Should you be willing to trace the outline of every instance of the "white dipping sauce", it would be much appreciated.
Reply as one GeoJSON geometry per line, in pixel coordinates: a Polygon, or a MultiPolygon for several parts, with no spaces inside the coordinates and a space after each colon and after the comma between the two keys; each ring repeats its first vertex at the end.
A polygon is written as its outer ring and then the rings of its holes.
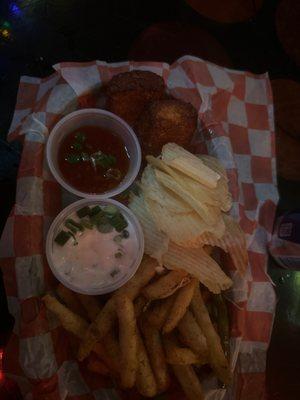
{"type": "MultiPolygon", "coordinates": [[[[85,228],[83,232],[79,232],[75,235],[78,244],[74,246],[74,239],[70,238],[62,247],[54,241],[52,259],[57,271],[63,278],[79,288],[86,289],[112,283],[117,280],[122,276],[127,275],[128,271],[133,265],[136,258],[138,245],[136,234],[131,223],[127,220],[128,224],[126,229],[129,233],[129,238],[124,238],[118,243],[113,239],[121,233],[113,229],[112,232],[104,233],[99,232],[96,227],[89,229],[85,228]],[[116,253],[122,253],[122,257],[116,257],[116,253]]],[[[75,212],[68,217],[75,221],[80,222],[75,212]]],[[[66,229],[63,224],[58,231],[66,229]]]]}

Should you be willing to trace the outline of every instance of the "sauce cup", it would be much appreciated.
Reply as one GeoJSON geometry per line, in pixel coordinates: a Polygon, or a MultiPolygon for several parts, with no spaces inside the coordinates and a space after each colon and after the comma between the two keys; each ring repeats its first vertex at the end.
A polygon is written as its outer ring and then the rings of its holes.
{"type": "MultiPolygon", "coordinates": [[[[139,222],[131,210],[122,204],[112,199],[101,200],[95,199],[83,199],[73,203],[61,211],[54,220],[48,232],[46,242],[46,255],[49,266],[55,276],[63,285],[76,292],[89,295],[99,295],[111,292],[117,289],[123,285],[134,275],[140,264],[144,253],[144,238],[142,229],[139,222]],[[100,233],[95,226],[92,230],[85,230],[80,237],[80,232],[76,233],[76,238],[78,242],[78,246],[71,242],[72,238],[63,246],[59,245],[54,241],[61,229],[66,230],[65,225],[66,220],[71,217],[79,210],[85,207],[93,207],[98,206],[102,207],[112,206],[120,212],[128,223],[127,234],[130,232],[130,238],[127,238],[127,249],[130,248],[130,263],[124,268],[119,268],[118,274],[113,276],[109,274],[108,269],[104,278],[102,277],[98,280],[93,280],[87,285],[84,279],[86,271],[83,269],[88,268],[88,263],[84,264],[86,259],[90,260],[91,251],[95,252],[99,251],[101,257],[110,246],[110,242],[105,249],[101,247],[99,240],[99,248],[97,242],[100,233]],[[71,273],[66,274],[66,268],[74,266],[74,256],[76,261],[79,260],[78,265],[82,265],[82,270],[76,267],[71,273]],[[89,235],[85,236],[84,249],[80,248],[80,241],[84,234],[89,235]],[[97,236],[92,236],[92,240],[87,239],[87,237],[91,238],[91,234],[97,236]],[[77,252],[79,258],[77,259],[77,255],[71,254],[77,252]],[[76,270],[80,273],[76,277],[76,270]],[[91,248],[88,247],[91,242],[91,248]]],[[[112,234],[116,235],[119,233],[114,230],[112,234]]],[[[126,253],[126,243],[123,247],[126,253]]],[[[96,266],[101,269],[101,264],[96,266]]],[[[103,262],[103,272],[105,270],[103,262]]]]}
{"type": "Polygon", "coordinates": [[[141,150],[139,142],[132,128],[123,120],[114,114],[105,110],[97,109],[82,109],[69,114],[63,118],[55,125],[50,134],[48,139],[46,151],[48,165],[53,175],[63,188],[79,197],[103,199],[116,196],[126,190],[134,181],[139,171],[141,163],[141,150]],[[116,186],[110,190],[99,193],[89,193],[78,190],[65,180],[59,168],[58,161],[58,151],[63,140],[69,133],[85,126],[94,126],[110,130],[123,141],[129,156],[129,168],[127,173],[121,182],[116,186]]]}

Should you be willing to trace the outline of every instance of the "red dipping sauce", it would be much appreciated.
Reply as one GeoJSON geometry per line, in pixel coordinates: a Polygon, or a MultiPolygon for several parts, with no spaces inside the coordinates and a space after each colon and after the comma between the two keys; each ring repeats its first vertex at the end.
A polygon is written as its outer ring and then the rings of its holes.
{"type": "Polygon", "coordinates": [[[127,150],[123,141],[110,130],[94,126],[84,126],[70,133],[65,137],[60,146],[58,152],[58,165],[61,173],[66,182],[78,190],[83,192],[97,194],[110,190],[118,186],[128,172],[129,166],[129,156],[127,150]]]}

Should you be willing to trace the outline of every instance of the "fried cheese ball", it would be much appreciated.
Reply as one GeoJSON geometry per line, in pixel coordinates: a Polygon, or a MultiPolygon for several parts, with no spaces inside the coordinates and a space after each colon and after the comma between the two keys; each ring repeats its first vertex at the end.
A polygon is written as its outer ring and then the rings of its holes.
{"type": "Polygon", "coordinates": [[[158,75],[149,71],[134,70],[132,71],[118,74],[112,78],[107,87],[107,109],[124,119],[129,125],[134,126],[144,108],[150,101],[157,100],[164,97],[165,93],[165,87],[163,79],[158,75]]]}
{"type": "Polygon", "coordinates": [[[170,98],[152,102],[144,111],[141,115],[136,127],[136,132],[141,142],[143,153],[145,155],[149,154],[154,155],[158,155],[161,151],[162,146],[169,142],[173,142],[184,147],[188,146],[197,127],[197,111],[191,104],[177,99],[170,98]]]}

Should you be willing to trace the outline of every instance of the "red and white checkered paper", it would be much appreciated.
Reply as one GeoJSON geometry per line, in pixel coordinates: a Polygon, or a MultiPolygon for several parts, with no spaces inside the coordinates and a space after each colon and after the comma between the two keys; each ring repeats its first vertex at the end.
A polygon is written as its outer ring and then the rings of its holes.
{"type": "MultiPolygon", "coordinates": [[[[25,141],[19,170],[15,205],[7,221],[0,245],[2,267],[10,311],[17,320],[4,357],[4,368],[8,376],[16,380],[19,384],[25,399],[61,400],[66,399],[118,399],[118,393],[113,389],[103,389],[108,383],[86,372],[86,367],[70,357],[71,340],[43,306],[39,296],[55,287],[56,282],[46,262],[44,249],[46,233],[52,220],[66,204],[73,200],[71,195],[63,191],[51,175],[45,161],[45,146],[49,132],[57,121],[64,115],[78,108],[102,106],[99,97],[99,88],[118,73],[135,69],[150,70],[162,76],[171,94],[192,103],[199,113],[200,128],[195,150],[199,152],[206,152],[219,158],[227,169],[234,202],[231,212],[239,221],[247,237],[250,263],[245,280],[232,273],[234,287],[229,294],[233,301],[230,307],[232,327],[232,347],[236,356],[234,385],[225,393],[225,399],[264,399],[265,361],[274,315],[275,297],[271,281],[267,274],[267,246],[270,240],[277,199],[272,95],[268,76],[229,70],[190,56],[184,56],[171,65],[158,62],[126,62],[110,64],[97,61],[85,63],[61,63],[54,66],[56,72],[47,78],[22,77],[20,84],[15,112],[8,139],[20,138],[25,141]]],[[[175,382],[165,399],[185,399],[175,382]]],[[[127,399],[139,398],[131,393],[127,399]]],[[[222,398],[213,394],[210,399],[222,398]]]]}

